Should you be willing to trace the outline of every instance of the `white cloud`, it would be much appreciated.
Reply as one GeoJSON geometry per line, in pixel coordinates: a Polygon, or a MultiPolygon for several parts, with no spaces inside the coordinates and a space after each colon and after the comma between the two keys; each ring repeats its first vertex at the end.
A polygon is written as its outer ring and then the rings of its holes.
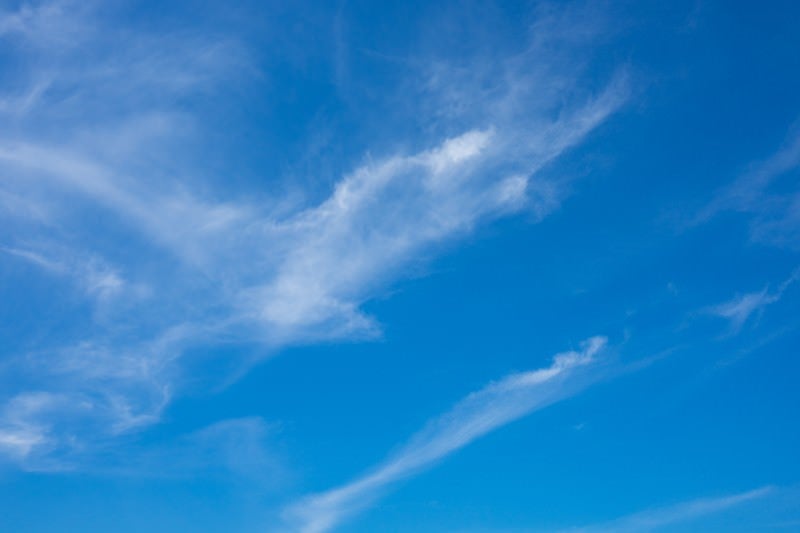
{"type": "Polygon", "coordinates": [[[5,247],[0,246],[0,251],[13,257],[21,259],[41,269],[48,274],[69,279],[90,298],[94,299],[98,306],[108,306],[116,298],[123,296],[134,299],[141,297],[146,290],[144,287],[132,287],[118,271],[96,256],[85,256],[74,254],[57,246],[48,246],[42,243],[37,250],[29,249],[5,247]]]}
{"type": "Polygon", "coordinates": [[[31,452],[34,448],[41,445],[45,440],[45,436],[35,427],[24,426],[22,427],[8,427],[0,428],[0,450],[3,450],[6,455],[10,456],[19,461],[23,461],[31,452]]]}
{"type": "Polygon", "coordinates": [[[763,161],[752,165],[751,169],[719,192],[709,205],[704,208],[698,215],[695,222],[703,222],[725,211],[731,211],[746,214],[750,217],[750,227],[751,237],[756,241],[795,249],[800,239],[800,189],[796,187],[797,180],[793,178],[800,167],[800,127],[795,125],[778,151],[763,161]]]}
{"type": "Polygon", "coordinates": [[[641,533],[661,530],[666,527],[693,521],[708,515],[719,513],[750,502],[767,497],[775,492],[774,488],[768,486],[741,493],[715,498],[703,498],[681,503],[671,506],[651,509],[639,512],[602,524],[592,526],[567,529],[563,533],[571,532],[576,533],[641,533]]]}
{"type": "Polygon", "coordinates": [[[510,375],[469,395],[458,403],[448,412],[432,420],[401,449],[369,473],[337,488],[308,497],[288,508],[285,514],[292,527],[303,533],[320,533],[331,530],[343,520],[372,503],[387,486],[430,467],[438,461],[486,434],[526,415],[572,395],[601,378],[603,374],[597,357],[607,344],[604,337],[593,337],[584,342],[581,351],[572,351],[556,355],[550,367],[510,375]]]}
{"type": "Polygon", "coordinates": [[[244,417],[232,419],[225,419],[149,447],[136,446],[123,452],[110,450],[102,463],[95,466],[95,471],[120,475],[175,479],[188,479],[195,480],[201,477],[234,478],[238,481],[251,481],[258,484],[260,491],[282,484],[289,476],[270,443],[279,429],[275,426],[267,424],[260,417],[244,417]]]}
{"type": "Polygon", "coordinates": [[[29,250],[7,247],[0,247],[0,250],[8,254],[25,260],[35,265],[55,273],[62,273],[64,270],[64,266],[60,263],[49,260],[40,254],[29,250]]]}
{"type": "Polygon", "coordinates": [[[50,446],[52,442],[49,433],[48,424],[44,420],[51,413],[58,410],[63,403],[64,398],[57,394],[36,391],[19,394],[12,398],[3,406],[0,427],[0,448],[14,459],[24,463],[37,449],[50,446]]]}
{"type": "Polygon", "coordinates": [[[213,39],[188,30],[160,35],[124,26],[93,3],[47,2],[0,15],[0,35],[28,43],[17,50],[30,70],[20,77],[28,85],[0,95],[4,102],[25,102],[12,127],[0,125],[0,218],[16,228],[1,244],[6,252],[74,282],[94,304],[93,314],[76,335],[58,337],[28,353],[7,355],[3,402],[36,390],[62,395],[76,415],[39,421],[51,440],[75,439],[80,446],[155,422],[184,384],[185,351],[200,344],[260,342],[269,354],[282,347],[322,340],[364,338],[380,334],[380,323],[362,311],[362,304],[379,295],[443,247],[496,218],[529,209],[540,219],[558,207],[566,194],[561,183],[541,178],[540,170],[579,143],[625,103],[628,93],[625,73],[616,75],[603,87],[581,83],[582,63],[565,61],[555,52],[562,44],[570,55],[580,55],[591,39],[558,39],[556,29],[545,40],[541,25],[530,47],[509,59],[497,58],[503,73],[493,79],[484,57],[472,72],[437,61],[436,84],[426,83],[415,117],[459,92],[489,83],[493,90],[476,92],[459,114],[449,108],[421,140],[399,140],[418,148],[362,158],[362,163],[337,181],[326,199],[287,211],[281,198],[250,195],[215,185],[198,148],[205,124],[184,105],[258,75],[241,37],[215,28],[213,39]]]}
{"type": "Polygon", "coordinates": [[[778,297],[768,293],[767,289],[763,289],[762,291],[745,294],[711,308],[710,312],[716,315],[729,320],[733,330],[738,331],[750,317],[753,313],[760,312],[768,305],[777,301],[778,297]]]}
{"type": "Polygon", "coordinates": [[[768,288],[758,291],[737,296],[730,300],[709,308],[707,312],[728,320],[733,332],[738,332],[741,328],[753,315],[762,313],[766,307],[780,300],[785,292],[800,276],[800,270],[796,270],[791,276],[781,283],[776,291],[770,292],[768,288]]]}
{"type": "Polygon", "coordinates": [[[265,285],[251,289],[250,296],[260,308],[260,316],[266,323],[278,325],[290,335],[296,327],[308,335],[306,327],[341,319],[353,326],[370,327],[371,321],[358,315],[356,306],[377,283],[397,272],[414,255],[425,251],[425,247],[469,231],[479,220],[519,209],[524,205],[526,179],[515,176],[491,180],[479,173],[487,156],[481,157],[487,143],[487,133],[472,131],[444,142],[440,147],[416,155],[393,157],[377,164],[362,167],[339,183],[330,198],[317,207],[304,211],[276,228],[292,242],[277,269],[277,275],[265,285]]]}

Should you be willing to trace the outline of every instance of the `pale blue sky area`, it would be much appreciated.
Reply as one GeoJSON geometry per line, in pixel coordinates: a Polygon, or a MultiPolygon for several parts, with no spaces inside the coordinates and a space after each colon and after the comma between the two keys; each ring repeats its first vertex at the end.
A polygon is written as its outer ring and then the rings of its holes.
{"type": "Polygon", "coordinates": [[[800,531],[800,306],[800,4],[788,1],[408,2],[156,2],[0,1],[0,532],[406,532],[418,533],[800,531]]]}

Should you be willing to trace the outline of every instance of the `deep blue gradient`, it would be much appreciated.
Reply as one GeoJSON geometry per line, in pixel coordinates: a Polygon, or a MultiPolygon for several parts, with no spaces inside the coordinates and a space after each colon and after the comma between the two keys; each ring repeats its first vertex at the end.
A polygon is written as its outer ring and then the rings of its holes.
{"type": "Polygon", "coordinates": [[[800,531],[800,386],[800,5],[795,2],[243,2],[233,7],[211,2],[51,2],[5,2],[0,11],[0,531],[244,532],[800,531]]]}

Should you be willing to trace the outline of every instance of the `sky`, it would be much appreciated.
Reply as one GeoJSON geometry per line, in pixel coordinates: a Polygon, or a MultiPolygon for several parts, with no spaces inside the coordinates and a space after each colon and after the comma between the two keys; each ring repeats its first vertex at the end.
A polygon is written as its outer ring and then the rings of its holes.
{"type": "Polygon", "coordinates": [[[680,1],[360,1],[234,2],[4,0],[0,2],[0,532],[405,532],[418,533],[800,531],[800,104],[800,6],[795,2],[680,1]]]}

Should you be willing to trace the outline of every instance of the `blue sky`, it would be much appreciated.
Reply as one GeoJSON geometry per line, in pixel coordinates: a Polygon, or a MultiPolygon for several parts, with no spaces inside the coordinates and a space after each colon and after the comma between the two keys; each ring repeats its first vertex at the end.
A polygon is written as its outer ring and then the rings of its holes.
{"type": "Polygon", "coordinates": [[[378,532],[800,531],[800,367],[798,360],[800,273],[800,8],[793,2],[255,2],[49,2],[0,2],[0,531],[378,532]]]}

